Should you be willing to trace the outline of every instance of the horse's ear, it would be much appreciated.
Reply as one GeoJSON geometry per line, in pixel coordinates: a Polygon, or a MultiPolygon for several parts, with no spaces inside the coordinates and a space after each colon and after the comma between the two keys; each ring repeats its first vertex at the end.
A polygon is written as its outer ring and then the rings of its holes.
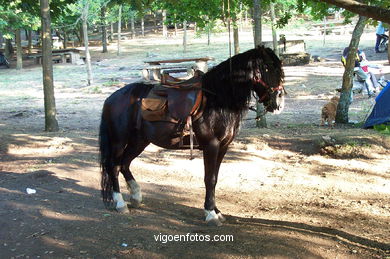
{"type": "Polygon", "coordinates": [[[265,47],[264,44],[260,44],[256,46],[256,49],[260,51],[264,51],[265,47]]]}

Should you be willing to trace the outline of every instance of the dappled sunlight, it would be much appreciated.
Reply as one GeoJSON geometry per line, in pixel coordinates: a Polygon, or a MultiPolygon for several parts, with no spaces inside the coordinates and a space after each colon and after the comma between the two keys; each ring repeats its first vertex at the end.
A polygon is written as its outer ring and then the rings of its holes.
{"type": "Polygon", "coordinates": [[[41,209],[40,212],[43,217],[51,218],[52,219],[57,219],[67,221],[89,221],[98,222],[99,220],[95,218],[85,216],[75,215],[60,212],[56,212],[51,210],[45,209],[41,209]]]}
{"type": "MultiPolygon", "coordinates": [[[[70,241],[58,239],[59,238],[50,237],[46,235],[45,235],[41,237],[42,241],[43,244],[50,247],[64,249],[65,251],[67,250],[71,250],[74,243],[70,242],[70,241]]],[[[53,251],[47,251],[49,256],[52,255],[53,251]]]]}
{"type": "Polygon", "coordinates": [[[0,192],[2,192],[10,194],[18,194],[16,195],[24,194],[22,190],[12,190],[5,188],[0,187],[0,192]]]}
{"type": "Polygon", "coordinates": [[[319,99],[318,95],[303,95],[301,96],[294,97],[297,99],[300,100],[314,100],[319,99]]]}
{"type": "Polygon", "coordinates": [[[31,136],[23,134],[15,134],[14,140],[24,144],[22,145],[14,144],[9,144],[8,149],[8,154],[18,156],[25,156],[44,157],[50,154],[51,157],[56,157],[61,156],[70,152],[74,151],[74,148],[69,144],[72,140],[68,138],[54,137],[31,136]],[[35,142],[30,146],[26,146],[25,143],[29,143],[35,142]]]}

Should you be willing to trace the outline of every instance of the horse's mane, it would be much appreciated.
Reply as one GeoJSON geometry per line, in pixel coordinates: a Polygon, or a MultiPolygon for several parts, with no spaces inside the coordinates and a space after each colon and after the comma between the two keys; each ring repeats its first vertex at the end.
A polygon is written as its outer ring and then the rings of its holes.
{"type": "Polygon", "coordinates": [[[260,46],[256,48],[234,56],[221,63],[213,68],[203,76],[202,84],[207,100],[207,104],[205,110],[213,109],[222,110],[226,110],[237,113],[243,113],[248,108],[251,97],[251,91],[253,84],[253,79],[256,74],[260,72],[262,80],[270,87],[275,87],[280,85],[284,77],[281,62],[271,49],[260,46]]]}

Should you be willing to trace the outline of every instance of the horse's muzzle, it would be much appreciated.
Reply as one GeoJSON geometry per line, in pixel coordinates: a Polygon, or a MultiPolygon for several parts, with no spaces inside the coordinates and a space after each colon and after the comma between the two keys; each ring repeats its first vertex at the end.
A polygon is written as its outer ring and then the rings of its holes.
{"type": "Polygon", "coordinates": [[[284,89],[280,90],[279,90],[272,93],[270,99],[266,104],[266,110],[275,114],[280,114],[283,110],[285,106],[285,100],[284,96],[285,94],[284,89]]]}

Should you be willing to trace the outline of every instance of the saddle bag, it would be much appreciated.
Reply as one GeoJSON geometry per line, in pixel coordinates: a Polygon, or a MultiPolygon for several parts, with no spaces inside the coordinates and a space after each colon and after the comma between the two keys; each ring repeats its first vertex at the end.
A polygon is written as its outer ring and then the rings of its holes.
{"type": "Polygon", "coordinates": [[[143,98],[141,102],[141,110],[142,116],[145,120],[150,121],[159,121],[166,120],[167,106],[167,100],[164,98],[143,98]]]}

